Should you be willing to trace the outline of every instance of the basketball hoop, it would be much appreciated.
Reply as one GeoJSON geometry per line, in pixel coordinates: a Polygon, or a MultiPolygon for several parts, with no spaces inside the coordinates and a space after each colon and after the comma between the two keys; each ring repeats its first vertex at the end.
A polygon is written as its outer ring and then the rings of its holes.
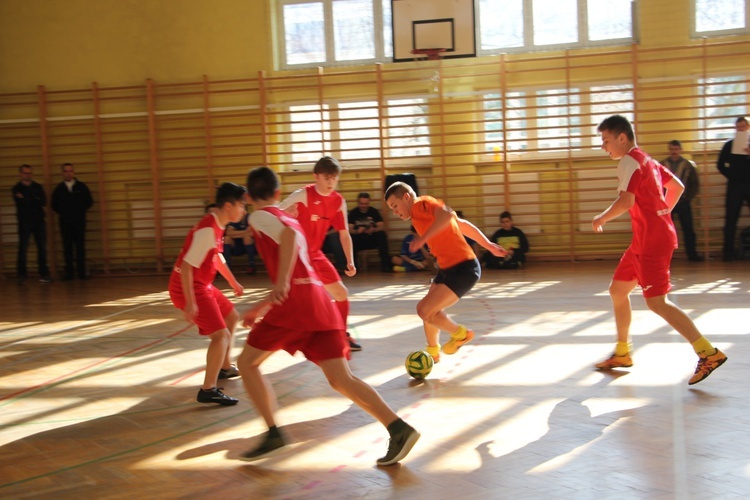
{"type": "Polygon", "coordinates": [[[415,55],[415,59],[437,60],[441,59],[443,53],[447,50],[443,48],[432,48],[428,49],[414,49],[410,52],[415,55]]]}

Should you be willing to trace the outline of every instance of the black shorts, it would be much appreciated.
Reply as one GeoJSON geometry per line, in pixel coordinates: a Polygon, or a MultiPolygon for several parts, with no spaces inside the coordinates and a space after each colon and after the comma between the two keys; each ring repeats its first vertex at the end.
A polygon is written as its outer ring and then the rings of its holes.
{"type": "Polygon", "coordinates": [[[433,283],[444,284],[460,298],[471,290],[481,277],[481,266],[477,258],[465,261],[447,269],[441,269],[434,278],[433,283]]]}

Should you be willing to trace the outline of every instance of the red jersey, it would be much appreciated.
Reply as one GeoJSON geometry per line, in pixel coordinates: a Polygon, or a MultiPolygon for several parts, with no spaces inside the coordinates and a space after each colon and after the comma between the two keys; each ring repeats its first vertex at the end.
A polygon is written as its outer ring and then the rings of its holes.
{"type": "Polygon", "coordinates": [[[305,233],[310,252],[317,252],[321,250],[327,233],[331,227],[338,231],[348,229],[346,203],[341,194],[335,191],[330,196],[323,196],[316,190],[315,185],[311,184],[295,191],[279,205],[280,209],[285,209],[297,203],[298,219],[305,233]]]}
{"type": "Polygon", "coordinates": [[[180,269],[183,261],[188,263],[194,268],[193,275],[194,287],[205,287],[212,284],[217,271],[214,259],[223,247],[223,239],[225,227],[220,225],[218,218],[214,213],[208,213],[189,231],[182,249],[177,259],[170,277],[169,289],[173,292],[182,293],[182,288],[180,276],[180,269]]]}
{"type": "MultiPolygon", "coordinates": [[[[441,269],[447,269],[463,262],[477,258],[462,234],[455,217],[453,217],[449,225],[434,237],[426,242],[430,251],[435,257],[441,269]]],[[[435,221],[434,211],[436,207],[443,207],[445,203],[430,196],[416,197],[411,209],[411,222],[418,234],[423,235],[435,221]]]]}
{"type": "Polygon", "coordinates": [[[287,299],[280,305],[272,306],[262,320],[271,325],[301,331],[344,330],[344,324],[339,313],[311,265],[305,236],[300,223],[277,206],[270,206],[254,211],[249,217],[249,222],[254,234],[256,247],[264,262],[272,282],[276,283],[278,273],[279,247],[282,233],[286,227],[292,228],[297,234],[296,254],[292,263],[290,290],[287,299]]]}
{"type": "Polygon", "coordinates": [[[617,175],[619,180],[618,191],[626,191],[635,195],[635,204],[629,209],[633,234],[631,247],[636,254],[648,253],[651,249],[658,251],[665,248],[673,249],[677,248],[677,237],[669,208],[664,197],[664,186],[674,175],[665,167],[635,146],[620,161],[617,168],[617,175]]]}

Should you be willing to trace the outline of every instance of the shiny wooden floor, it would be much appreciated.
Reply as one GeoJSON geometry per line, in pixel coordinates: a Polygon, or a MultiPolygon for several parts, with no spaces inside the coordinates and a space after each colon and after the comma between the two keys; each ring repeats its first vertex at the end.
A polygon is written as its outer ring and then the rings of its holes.
{"type": "MultiPolygon", "coordinates": [[[[300,358],[277,352],[264,367],[278,394],[280,424],[294,442],[284,452],[251,464],[236,460],[266,430],[237,379],[223,383],[226,392],[241,399],[235,407],[204,406],[194,401],[205,360],[206,341],[173,310],[165,290],[167,277],[102,278],[45,285],[31,281],[19,288],[12,279],[0,281],[0,498],[397,498],[423,499],[550,498],[747,498],[750,493],[750,399],[748,395],[750,318],[750,266],[748,262],[690,264],[677,260],[673,266],[674,300],[689,313],[708,338],[730,357],[726,364],[697,386],[686,385],[697,361],[688,344],[645,306],[640,294],[634,294],[634,368],[613,373],[594,372],[592,365],[610,354],[615,337],[607,289],[614,262],[536,263],[521,271],[487,271],[475,289],[450,311],[456,319],[475,328],[478,337],[453,356],[445,356],[425,382],[412,381],[403,370],[405,354],[422,348],[424,339],[414,307],[429,285],[428,273],[393,275],[374,273],[344,279],[352,294],[351,332],[365,347],[351,358],[352,371],[375,387],[398,413],[422,432],[422,438],[401,465],[379,468],[374,463],[387,449],[387,432],[366,414],[329,388],[318,368],[300,358]]],[[[265,292],[266,277],[241,276],[249,295],[236,301],[239,311],[265,292]]],[[[246,332],[239,331],[235,352],[240,353],[246,332]]]]}

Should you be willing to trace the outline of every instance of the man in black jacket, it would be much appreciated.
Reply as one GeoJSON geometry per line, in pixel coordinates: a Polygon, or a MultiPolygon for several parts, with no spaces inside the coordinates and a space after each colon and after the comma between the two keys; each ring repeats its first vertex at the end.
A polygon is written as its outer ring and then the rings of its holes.
{"type": "MultiPolygon", "coordinates": [[[[735,250],[735,241],[737,225],[741,210],[743,201],[750,206],[750,150],[747,143],[734,147],[734,140],[728,140],[722,149],[717,162],[718,171],[727,178],[727,188],[725,200],[725,221],[724,232],[723,261],[733,261],[735,250]]],[[[748,120],[743,116],[736,119],[735,127],[737,132],[748,132],[748,120]]]]}
{"type": "Polygon", "coordinates": [[[46,195],[42,185],[34,181],[32,167],[26,164],[19,166],[20,181],[13,186],[12,193],[16,208],[19,241],[17,263],[17,277],[19,285],[23,285],[27,277],[27,253],[30,237],[33,233],[37,248],[37,254],[39,281],[45,283],[51,283],[51,279],[47,262],[45,214],[46,195]]]}
{"type": "Polygon", "coordinates": [[[80,279],[88,279],[85,264],[86,260],[85,243],[86,211],[92,206],[93,202],[89,188],[75,177],[74,165],[66,163],[61,166],[63,180],[53,191],[51,207],[59,216],[60,229],[63,241],[65,265],[64,281],[73,279],[74,275],[73,252],[75,246],[76,262],[76,268],[80,279]]]}

